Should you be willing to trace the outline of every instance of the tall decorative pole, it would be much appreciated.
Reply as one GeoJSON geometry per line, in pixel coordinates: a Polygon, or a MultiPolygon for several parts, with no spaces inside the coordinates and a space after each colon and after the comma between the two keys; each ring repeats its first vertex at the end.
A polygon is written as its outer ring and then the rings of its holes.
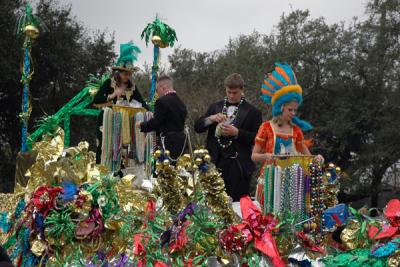
{"type": "Polygon", "coordinates": [[[27,3],[24,14],[20,16],[17,22],[16,33],[18,37],[24,35],[24,39],[23,48],[24,54],[22,67],[21,71],[22,75],[21,81],[23,85],[22,112],[20,116],[22,123],[22,130],[21,135],[22,139],[21,146],[21,152],[27,152],[27,136],[28,122],[30,117],[31,109],[30,99],[29,92],[29,85],[31,78],[33,74],[33,68],[31,68],[31,49],[33,40],[39,36],[39,31],[38,27],[39,23],[38,19],[32,14],[32,9],[28,1],[27,3]]]}
{"type": "Polygon", "coordinates": [[[159,65],[160,53],[160,48],[173,47],[175,41],[177,41],[175,30],[168,25],[164,23],[157,17],[153,22],[148,24],[143,31],[141,35],[142,40],[144,37],[147,47],[150,38],[154,46],[153,53],[152,80],[150,94],[150,104],[152,111],[154,108],[154,104],[156,88],[157,73],[159,68],[158,63],[159,65]]]}

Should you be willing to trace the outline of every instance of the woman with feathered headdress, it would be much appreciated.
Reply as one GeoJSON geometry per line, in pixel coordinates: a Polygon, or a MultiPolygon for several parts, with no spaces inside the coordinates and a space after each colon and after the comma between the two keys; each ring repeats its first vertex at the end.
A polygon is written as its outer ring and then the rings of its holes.
{"type": "MultiPolygon", "coordinates": [[[[313,127],[307,122],[302,120],[296,116],[298,108],[302,103],[302,88],[298,83],[295,75],[289,64],[284,64],[276,63],[275,70],[267,75],[266,75],[261,88],[262,94],[262,100],[266,103],[272,106],[272,119],[263,123],[260,127],[256,136],[252,154],[252,160],[256,162],[260,162],[264,163],[264,167],[268,164],[272,163],[275,157],[294,155],[311,155],[303,135],[303,131],[309,131],[313,127]]],[[[322,162],[324,157],[317,155],[316,160],[322,162]]],[[[261,171],[262,174],[264,168],[261,171]]]]}

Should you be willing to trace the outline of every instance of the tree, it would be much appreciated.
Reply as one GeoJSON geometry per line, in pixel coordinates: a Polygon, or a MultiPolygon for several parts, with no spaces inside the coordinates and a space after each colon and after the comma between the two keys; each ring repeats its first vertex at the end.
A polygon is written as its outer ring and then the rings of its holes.
{"type": "MultiPolygon", "coordinates": [[[[33,108],[30,121],[30,131],[32,131],[38,118],[53,114],[66,103],[78,92],[83,88],[89,74],[101,74],[109,68],[115,58],[114,47],[114,37],[108,33],[99,31],[92,33],[73,17],[69,6],[63,6],[53,0],[40,0],[36,7],[37,16],[41,18],[49,30],[42,33],[32,47],[32,54],[34,74],[31,84],[32,104],[33,108]]],[[[8,154],[10,166],[15,166],[15,156],[19,149],[20,137],[20,124],[17,117],[20,112],[20,93],[21,89],[19,67],[21,56],[20,48],[22,40],[18,40],[13,32],[15,25],[16,18],[15,14],[21,3],[17,1],[5,0],[0,3],[1,21],[1,28],[4,34],[0,41],[0,49],[7,52],[2,54],[0,73],[2,77],[8,77],[0,82],[2,107],[3,111],[0,116],[0,126],[2,134],[0,141],[3,147],[7,146],[11,148],[8,154]]],[[[95,134],[94,128],[96,120],[92,118],[84,118],[79,121],[80,129],[86,126],[88,130],[78,131],[72,130],[71,139],[75,144],[81,140],[88,140],[94,146],[95,134]]],[[[7,173],[1,173],[2,178],[10,180],[14,178],[14,170],[10,169],[7,173]]],[[[76,119],[72,118],[72,127],[77,126],[76,119]]]]}
{"type": "MultiPolygon", "coordinates": [[[[223,78],[233,72],[241,72],[246,82],[246,97],[263,110],[265,118],[269,118],[269,109],[258,100],[260,86],[264,72],[271,70],[275,61],[285,61],[293,66],[303,88],[304,104],[300,109],[301,117],[311,122],[315,127],[312,136],[314,143],[313,152],[323,154],[327,160],[335,162],[351,175],[354,179],[369,187],[373,191],[372,206],[377,206],[376,198],[383,175],[400,157],[400,148],[398,127],[400,118],[398,103],[399,97],[399,18],[399,2],[394,0],[369,2],[366,12],[369,17],[366,21],[355,20],[348,25],[341,23],[327,24],[323,18],[310,18],[309,12],[297,10],[283,16],[272,34],[261,34],[256,32],[247,36],[243,35],[231,40],[225,48],[211,53],[197,53],[191,50],[179,48],[169,58],[171,65],[171,72],[176,81],[177,86],[189,108],[189,118],[191,122],[206,110],[208,104],[223,97],[223,78]]],[[[199,144],[203,144],[201,139],[194,135],[199,144]]]]}

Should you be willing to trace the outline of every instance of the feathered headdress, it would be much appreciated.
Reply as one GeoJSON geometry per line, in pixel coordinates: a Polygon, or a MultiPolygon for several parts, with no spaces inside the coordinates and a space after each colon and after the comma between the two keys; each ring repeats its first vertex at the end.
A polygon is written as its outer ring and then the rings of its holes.
{"type": "Polygon", "coordinates": [[[122,44],[120,46],[120,55],[115,66],[111,68],[114,70],[129,71],[134,72],[139,70],[139,68],[134,66],[134,63],[137,59],[137,55],[142,52],[141,51],[137,46],[132,43],[134,42],[128,42],[130,43],[122,44]]]}
{"type": "MultiPolygon", "coordinates": [[[[272,114],[274,117],[280,115],[282,112],[282,106],[286,103],[293,101],[297,101],[300,106],[303,100],[302,95],[302,88],[297,82],[296,76],[290,66],[286,64],[275,63],[275,70],[271,73],[267,74],[264,79],[261,89],[262,95],[262,100],[266,103],[272,105],[272,114]]],[[[310,130],[313,128],[308,122],[300,120],[298,117],[294,117],[291,121],[305,131],[310,130]]]]}

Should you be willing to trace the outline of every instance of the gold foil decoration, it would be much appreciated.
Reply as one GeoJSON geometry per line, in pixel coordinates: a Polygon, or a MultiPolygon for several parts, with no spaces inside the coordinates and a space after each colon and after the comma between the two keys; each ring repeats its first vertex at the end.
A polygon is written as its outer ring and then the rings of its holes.
{"type": "Polygon", "coordinates": [[[205,162],[207,165],[207,171],[198,171],[198,180],[200,183],[201,187],[205,194],[205,200],[208,207],[210,207],[213,212],[222,218],[223,218],[226,223],[232,223],[237,219],[230,203],[229,197],[225,191],[225,185],[223,179],[213,163],[209,163],[208,158],[208,151],[204,149],[201,149],[194,152],[196,159],[195,158],[196,165],[200,165],[205,162]]]}
{"type": "Polygon", "coordinates": [[[359,234],[361,230],[361,223],[357,221],[353,220],[350,220],[344,230],[342,231],[341,236],[340,236],[343,243],[348,249],[351,249],[362,248],[364,245],[363,239],[367,237],[363,236],[360,239],[359,234]]]}
{"type": "Polygon", "coordinates": [[[35,256],[40,257],[42,255],[46,248],[47,247],[45,242],[42,240],[37,239],[32,242],[31,249],[32,252],[35,256]]]}
{"type": "Polygon", "coordinates": [[[142,212],[146,211],[148,200],[155,198],[148,191],[144,189],[134,188],[132,185],[136,178],[134,175],[126,175],[116,183],[115,188],[117,192],[118,197],[120,206],[124,212],[138,211],[142,212]]]}
{"type": "Polygon", "coordinates": [[[388,258],[388,267],[399,267],[400,265],[400,250],[399,250],[396,252],[388,258]]]}
{"type": "MultiPolygon", "coordinates": [[[[186,188],[185,183],[179,175],[177,168],[175,166],[171,165],[169,159],[164,159],[161,163],[160,156],[157,160],[156,169],[158,176],[157,183],[155,191],[161,197],[163,201],[163,208],[167,210],[172,214],[177,214],[181,210],[188,204],[188,200],[185,196],[186,192],[186,188]]],[[[161,157],[161,152],[157,150],[153,156],[160,155],[161,157]]],[[[169,151],[165,151],[165,154],[168,155],[169,151]]]]}

